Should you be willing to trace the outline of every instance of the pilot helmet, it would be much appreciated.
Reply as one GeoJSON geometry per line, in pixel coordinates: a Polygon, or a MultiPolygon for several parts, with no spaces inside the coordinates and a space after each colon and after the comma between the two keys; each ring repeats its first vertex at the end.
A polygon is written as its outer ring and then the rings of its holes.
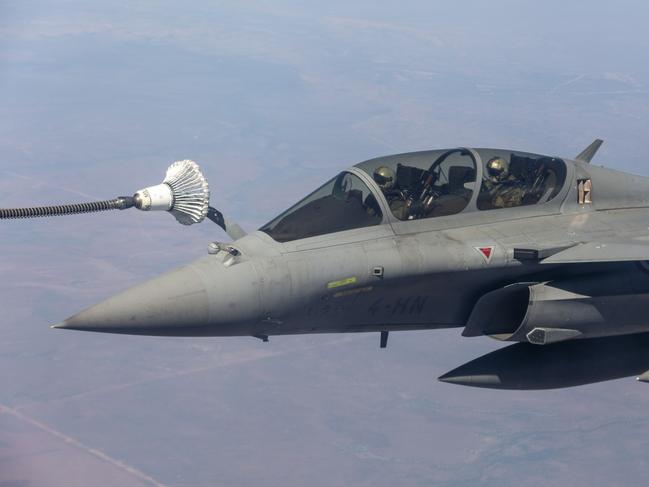
{"type": "Polygon", "coordinates": [[[386,166],[381,166],[376,168],[373,174],[373,177],[375,181],[384,192],[393,188],[395,183],[395,172],[390,168],[386,166]]]}
{"type": "Polygon", "coordinates": [[[486,166],[488,175],[490,179],[494,182],[504,181],[508,177],[509,171],[508,163],[501,157],[496,156],[492,158],[488,161],[486,166]]]}

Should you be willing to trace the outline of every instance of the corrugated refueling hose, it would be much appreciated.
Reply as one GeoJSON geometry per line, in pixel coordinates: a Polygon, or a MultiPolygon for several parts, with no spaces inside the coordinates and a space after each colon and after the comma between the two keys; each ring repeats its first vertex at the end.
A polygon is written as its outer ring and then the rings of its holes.
{"type": "Polygon", "coordinates": [[[121,196],[110,200],[82,203],[48,206],[20,208],[10,208],[6,209],[0,208],[0,219],[14,219],[44,217],[67,215],[106,211],[118,209],[123,210],[134,206],[133,197],[121,196]]]}

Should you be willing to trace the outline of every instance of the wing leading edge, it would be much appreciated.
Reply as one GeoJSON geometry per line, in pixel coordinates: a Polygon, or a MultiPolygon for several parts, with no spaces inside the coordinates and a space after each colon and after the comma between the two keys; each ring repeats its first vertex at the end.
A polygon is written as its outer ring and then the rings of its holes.
{"type": "Polygon", "coordinates": [[[610,241],[608,242],[590,242],[578,244],[555,253],[539,261],[543,264],[555,264],[612,262],[635,261],[649,261],[649,242],[645,241],[627,241],[621,242],[610,241]]]}

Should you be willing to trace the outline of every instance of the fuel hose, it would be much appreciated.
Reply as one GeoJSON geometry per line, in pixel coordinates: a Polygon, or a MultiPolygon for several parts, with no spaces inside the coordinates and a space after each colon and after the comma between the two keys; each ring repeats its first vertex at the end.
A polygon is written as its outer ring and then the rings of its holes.
{"type": "Polygon", "coordinates": [[[133,197],[125,196],[121,196],[113,199],[101,201],[59,205],[18,208],[0,208],[0,219],[15,219],[58,216],[106,211],[119,209],[123,210],[134,206],[133,197]]]}

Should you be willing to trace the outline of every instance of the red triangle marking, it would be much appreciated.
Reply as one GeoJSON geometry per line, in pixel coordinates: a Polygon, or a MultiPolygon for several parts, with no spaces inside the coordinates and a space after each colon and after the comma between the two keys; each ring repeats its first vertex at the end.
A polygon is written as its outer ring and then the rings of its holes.
{"type": "Polygon", "coordinates": [[[487,260],[488,261],[490,260],[493,249],[493,247],[480,247],[479,250],[484,256],[487,260]]]}

